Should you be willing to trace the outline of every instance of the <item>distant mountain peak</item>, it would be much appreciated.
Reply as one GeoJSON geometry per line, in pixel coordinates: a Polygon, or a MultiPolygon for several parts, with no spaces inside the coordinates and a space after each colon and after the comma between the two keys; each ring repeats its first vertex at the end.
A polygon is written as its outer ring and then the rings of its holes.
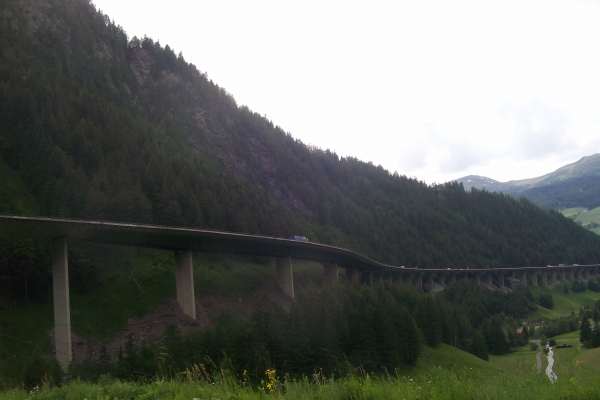
{"type": "Polygon", "coordinates": [[[490,191],[500,191],[499,187],[503,185],[503,184],[495,179],[484,176],[478,175],[470,175],[457,179],[456,181],[463,184],[465,190],[469,190],[473,187],[480,189],[484,188],[490,191]]]}
{"type": "Polygon", "coordinates": [[[535,187],[543,186],[576,178],[593,175],[600,175],[600,152],[589,156],[585,156],[573,163],[564,166],[550,173],[537,177],[520,180],[513,180],[506,182],[501,182],[485,176],[477,175],[470,175],[454,180],[459,183],[463,183],[465,190],[469,190],[473,187],[480,189],[485,189],[491,191],[502,191],[510,193],[520,192],[535,187]]]}

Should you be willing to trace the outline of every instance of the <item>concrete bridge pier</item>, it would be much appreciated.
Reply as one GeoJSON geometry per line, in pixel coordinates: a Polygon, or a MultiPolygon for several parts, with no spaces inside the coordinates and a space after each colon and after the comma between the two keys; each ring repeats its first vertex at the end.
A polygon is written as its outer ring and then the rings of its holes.
{"type": "Polygon", "coordinates": [[[55,356],[62,369],[66,371],[72,360],[72,348],[71,335],[70,312],[69,280],[68,275],[68,249],[66,237],[61,237],[53,239],[52,246],[52,265],[53,287],[54,323],[55,356]]]}
{"type": "Polygon", "coordinates": [[[383,271],[379,270],[380,271],[373,271],[375,285],[383,285],[384,279],[383,275],[383,271]]]}
{"type": "Polygon", "coordinates": [[[294,293],[293,278],[291,258],[290,256],[286,257],[277,257],[276,260],[277,284],[285,294],[289,297],[293,299],[294,297],[294,293]]]}
{"type": "Polygon", "coordinates": [[[499,275],[498,273],[497,279],[498,287],[501,288],[505,287],[504,276],[503,272],[502,274],[501,272],[499,275]]]}
{"type": "Polygon", "coordinates": [[[584,281],[582,273],[582,270],[580,269],[579,268],[576,272],[576,279],[579,281],[584,281]]]}
{"type": "Polygon", "coordinates": [[[542,270],[542,283],[544,286],[548,286],[548,283],[547,274],[546,270],[542,270]]]}
{"type": "Polygon", "coordinates": [[[526,288],[528,284],[527,279],[527,271],[523,270],[520,276],[521,285],[524,285],[526,288]]]}
{"type": "Polygon", "coordinates": [[[550,273],[550,279],[551,283],[555,285],[559,282],[557,278],[557,272],[556,270],[552,270],[550,273]]]}
{"type": "Polygon", "coordinates": [[[584,268],[583,273],[584,279],[587,281],[591,280],[590,279],[589,269],[588,268],[584,268]]]}
{"type": "Polygon", "coordinates": [[[384,282],[390,285],[392,285],[394,281],[394,274],[392,273],[388,273],[388,274],[384,276],[384,282]]]}
{"type": "Polygon", "coordinates": [[[456,273],[452,273],[451,275],[450,273],[450,283],[454,283],[457,282],[456,273]]]}
{"type": "Polygon", "coordinates": [[[569,281],[574,281],[575,279],[575,275],[573,270],[572,268],[568,270],[567,275],[569,281]]]}
{"type": "Polygon", "coordinates": [[[538,280],[537,271],[534,271],[532,274],[532,286],[537,288],[538,286],[538,280]]]}
{"type": "Polygon", "coordinates": [[[516,273],[517,272],[513,271],[510,273],[510,277],[513,279],[517,279],[516,277],[516,273]]]}
{"type": "Polygon", "coordinates": [[[176,263],[175,261],[176,271],[176,294],[177,300],[183,311],[186,315],[196,320],[195,300],[193,270],[193,263],[192,252],[188,250],[189,251],[177,252],[175,253],[176,263]]]}
{"type": "Polygon", "coordinates": [[[481,280],[480,275],[479,273],[475,273],[473,276],[473,282],[476,286],[480,286],[481,284],[481,280]]]}
{"type": "Polygon", "coordinates": [[[433,275],[432,273],[428,273],[427,276],[427,280],[425,284],[426,285],[428,290],[430,290],[433,286],[433,275]]]}
{"type": "Polygon", "coordinates": [[[564,269],[559,272],[560,279],[562,282],[566,282],[567,281],[566,272],[564,269]]]}
{"type": "Polygon", "coordinates": [[[371,270],[367,270],[369,271],[362,271],[363,283],[371,287],[373,286],[373,275],[371,270]]]}
{"type": "Polygon", "coordinates": [[[492,279],[492,273],[490,272],[486,272],[485,284],[491,286],[493,286],[492,279]]]}
{"type": "Polygon", "coordinates": [[[406,273],[404,274],[403,274],[401,278],[402,286],[411,286],[413,285],[412,278],[412,274],[406,273]]]}
{"type": "Polygon", "coordinates": [[[413,284],[415,288],[419,290],[423,290],[422,274],[420,273],[415,273],[414,280],[413,284]]]}
{"type": "Polygon", "coordinates": [[[357,284],[358,282],[358,273],[356,269],[357,268],[346,268],[346,282],[350,284],[357,284]]]}
{"type": "Polygon", "coordinates": [[[445,287],[445,283],[444,279],[445,277],[443,273],[439,273],[441,274],[438,274],[436,281],[440,286],[445,287]]]}
{"type": "Polygon", "coordinates": [[[338,276],[338,267],[337,263],[325,263],[324,266],[324,270],[325,276],[329,281],[331,284],[336,283],[339,281],[338,276]]]}

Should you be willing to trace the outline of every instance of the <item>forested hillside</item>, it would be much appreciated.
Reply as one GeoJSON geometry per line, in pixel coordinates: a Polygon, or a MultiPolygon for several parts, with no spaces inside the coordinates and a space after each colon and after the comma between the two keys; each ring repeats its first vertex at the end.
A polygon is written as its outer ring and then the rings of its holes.
{"type": "Polygon", "coordinates": [[[238,106],[233,97],[173,50],[148,38],[131,38],[87,0],[1,0],[0,13],[0,212],[190,226],[286,237],[294,233],[308,237],[313,241],[351,248],[384,263],[421,267],[495,267],[600,262],[600,239],[556,212],[539,209],[528,200],[475,190],[466,193],[458,183],[432,186],[353,158],[339,158],[335,153],[307,146],[254,111],[238,106]]]}
{"type": "Polygon", "coordinates": [[[565,181],[528,189],[520,193],[520,195],[529,199],[540,207],[558,209],[576,207],[582,207],[590,209],[600,206],[600,176],[594,175],[589,175],[570,179],[565,181]]]}

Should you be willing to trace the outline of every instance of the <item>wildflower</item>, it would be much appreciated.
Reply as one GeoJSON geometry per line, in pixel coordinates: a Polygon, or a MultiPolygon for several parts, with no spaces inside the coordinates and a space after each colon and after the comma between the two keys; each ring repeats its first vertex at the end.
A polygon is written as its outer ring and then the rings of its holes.
{"type": "Polygon", "coordinates": [[[267,391],[272,392],[274,389],[276,382],[276,370],[274,369],[268,369],[265,371],[268,380],[265,386],[267,390],[267,391]]]}

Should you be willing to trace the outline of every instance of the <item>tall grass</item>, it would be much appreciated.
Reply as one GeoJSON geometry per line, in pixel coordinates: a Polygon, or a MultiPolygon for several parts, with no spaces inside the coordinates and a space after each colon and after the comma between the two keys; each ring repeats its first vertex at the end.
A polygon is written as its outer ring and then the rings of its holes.
{"type": "Polygon", "coordinates": [[[91,384],[84,382],[72,382],[59,388],[44,387],[28,392],[18,389],[0,393],[0,399],[17,399],[21,398],[44,399],[193,399],[255,399],[262,398],[285,399],[472,399],[530,399],[534,398],[555,399],[596,399],[600,397],[600,381],[596,380],[585,384],[574,378],[557,381],[554,385],[544,376],[531,371],[517,376],[501,373],[493,374],[466,367],[447,369],[439,367],[413,377],[392,373],[377,377],[367,374],[360,367],[345,378],[335,379],[324,376],[319,372],[298,380],[293,380],[274,376],[275,383],[269,388],[267,381],[252,385],[232,375],[224,368],[210,374],[200,367],[196,370],[172,380],[159,380],[143,383],[122,382],[106,379],[98,384],[91,384]]]}

